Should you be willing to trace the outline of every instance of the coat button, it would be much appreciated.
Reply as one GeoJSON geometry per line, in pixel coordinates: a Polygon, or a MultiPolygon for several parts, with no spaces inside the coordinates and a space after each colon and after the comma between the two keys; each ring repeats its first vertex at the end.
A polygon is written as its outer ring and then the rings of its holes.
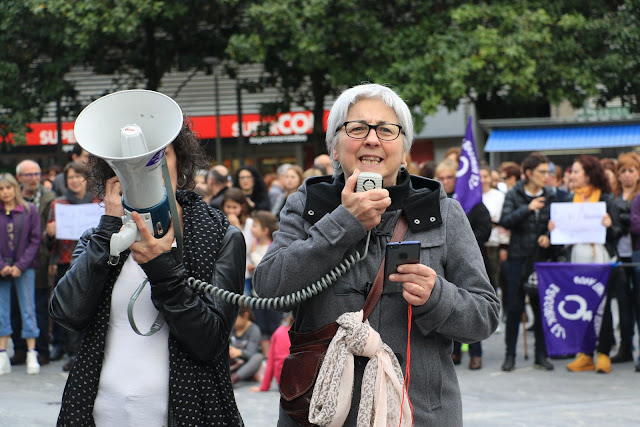
{"type": "Polygon", "coordinates": [[[314,215],[314,211],[313,210],[309,210],[308,213],[308,215],[312,216],[314,215]]]}
{"type": "Polygon", "coordinates": [[[417,225],[420,224],[420,220],[418,219],[414,219],[414,223],[417,225]]]}
{"type": "Polygon", "coordinates": [[[430,221],[433,222],[437,221],[436,220],[436,217],[430,217],[430,221]]]}

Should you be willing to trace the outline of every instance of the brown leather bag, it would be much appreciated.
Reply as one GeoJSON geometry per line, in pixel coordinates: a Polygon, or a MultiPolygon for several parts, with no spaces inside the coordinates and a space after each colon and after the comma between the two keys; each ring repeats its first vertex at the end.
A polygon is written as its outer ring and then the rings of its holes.
{"type": "MultiPolygon", "coordinates": [[[[284,411],[292,418],[302,426],[313,426],[308,420],[310,403],[314,386],[325,355],[329,345],[336,333],[339,326],[335,321],[313,331],[304,333],[297,333],[290,329],[289,334],[291,343],[290,354],[284,361],[280,380],[280,404],[284,411]]],[[[368,295],[363,308],[363,322],[367,319],[380,298],[382,291],[384,263],[384,258],[375,279],[371,290],[368,295]]],[[[402,214],[396,225],[391,241],[399,241],[403,239],[408,228],[406,218],[402,214]]]]}

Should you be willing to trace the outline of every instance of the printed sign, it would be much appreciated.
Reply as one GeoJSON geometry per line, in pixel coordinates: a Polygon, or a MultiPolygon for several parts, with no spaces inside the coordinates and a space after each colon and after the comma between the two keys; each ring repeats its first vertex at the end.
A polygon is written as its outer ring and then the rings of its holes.
{"type": "Polygon", "coordinates": [[[104,213],[104,207],[96,203],[80,204],[70,205],[69,204],[55,204],[56,239],[63,240],[79,240],[83,233],[88,229],[98,225],[101,217],[104,213]]]}

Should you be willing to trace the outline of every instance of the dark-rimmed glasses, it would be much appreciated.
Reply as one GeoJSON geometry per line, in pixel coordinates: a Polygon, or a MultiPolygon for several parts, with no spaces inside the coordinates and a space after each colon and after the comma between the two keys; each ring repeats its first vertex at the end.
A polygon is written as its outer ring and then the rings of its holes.
{"type": "Polygon", "coordinates": [[[387,141],[391,141],[397,139],[402,130],[402,125],[388,123],[373,125],[359,121],[346,121],[335,131],[338,132],[343,126],[348,136],[355,139],[363,139],[367,137],[372,129],[374,129],[377,136],[380,140],[387,141]]]}

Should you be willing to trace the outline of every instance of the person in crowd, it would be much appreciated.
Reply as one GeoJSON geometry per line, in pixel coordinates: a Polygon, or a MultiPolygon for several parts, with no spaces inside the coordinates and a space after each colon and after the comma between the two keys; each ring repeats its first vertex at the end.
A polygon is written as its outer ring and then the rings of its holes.
{"type": "Polygon", "coordinates": [[[207,183],[208,176],[208,172],[205,168],[197,171],[194,178],[195,184],[194,190],[193,190],[196,194],[200,195],[205,203],[210,203],[212,197],[212,193],[207,183]]]}
{"type": "Polygon", "coordinates": [[[64,391],[58,425],[129,425],[143,426],[182,425],[243,425],[235,400],[230,379],[228,356],[228,344],[237,312],[237,307],[211,294],[197,291],[186,283],[189,275],[233,292],[241,292],[245,252],[244,241],[239,230],[230,225],[222,214],[205,203],[194,192],[186,191],[194,186],[194,170],[206,159],[201,147],[186,121],[180,133],[166,149],[165,155],[171,179],[168,191],[176,194],[178,212],[166,234],[159,239],[151,235],[138,213],[132,214],[142,238],[109,264],[109,238],[122,227],[122,190],[120,182],[106,162],[93,156],[90,161],[90,185],[104,201],[105,213],[97,227],[84,232],[73,255],[70,267],[55,289],[50,305],[50,315],[65,327],[86,333],[82,345],[71,371],[64,391]],[[135,313],[138,325],[151,325],[160,313],[166,322],[150,337],[135,334],[127,318],[128,301],[139,285],[148,280],[149,285],[144,287],[137,301],[135,313]],[[172,249],[176,228],[181,227],[184,248],[172,249]]]}
{"type": "Polygon", "coordinates": [[[271,212],[278,218],[287,198],[297,190],[303,181],[303,171],[301,167],[297,165],[291,165],[285,174],[284,181],[284,191],[278,198],[272,208],[271,212]]]}
{"type": "MultiPolygon", "coordinates": [[[[467,215],[468,220],[476,240],[478,247],[481,251],[484,264],[490,278],[492,274],[488,262],[486,244],[490,236],[491,230],[491,218],[490,213],[487,208],[483,203],[478,203],[471,209],[467,215]]],[[[436,167],[435,174],[435,178],[441,183],[444,190],[448,197],[453,197],[456,183],[456,174],[458,170],[458,164],[449,159],[446,159],[436,167]]],[[[482,346],[481,341],[469,343],[469,369],[474,370],[481,369],[482,365],[482,346]]],[[[455,365],[461,364],[462,354],[461,349],[462,343],[456,340],[453,347],[452,358],[455,365]]]]}
{"type": "MultiPolygon", "coordinates": [[[[273,241],[273,233],[278,230],[278,218],[270,212],[264,211],[256,211],[252,216],[253,222],[251,230],[253,241],[247,261],[247,270],[253,275],[256,267],[264,256],[273,241]]],[[[266,357],[269,351],[269,345],[271,337],[280,324],[282,319],[281,313],[275,310],[267,308],[254,308],[255,321],[259,327],[262,333],[261,346],[263,354],[266,357]]]]}
{"type": "MultiPolygon", "coordinates": [[[[65,196],[59,197],[52,202],[46,227],[46,243],[51,253],[49,265],[54,278],[54,284],[58,282],[64,275],[69,267],[73,253],[78,240],[57,239],[56,234],[57,229],[56,218],[56,206],[61,204],[68,205],[73,205],[91,203],[98,203],[98,199],[87,189],[86,175],[87,171],[85,163],[68,163],[63,172],[65,180],[65,196]]],[[[63,367],[63,371],[69,371],[73,365],[76,355],[80,348],[82,337],[82,333],[75,330],[68,330],[60,324],[54,322],[52,329],[52,348],[50,356],[50,360],[59,360],[66,354],[70,357],[63,367]]]]}
{"type": "Polygon", "coordinates": [[[311,167],[312,168],[308,168],[303,172],[302,177],[302,181],[304,181],[308,178],[314,176],[320,176],[324,175],[323,171],[317,168],[311,167]]]}
{"type": "Polygon", "coordinates": [[[446,150],[444,156],[444,160],[448,160],[446,159],[453,161],[458,166],[461,154],[461,147],[456,146],[450,148],[446,150]]]}
{"type": "Polygon", "coordinates": [[[550,162],[550,173],[546,181],[546,185],[550,190],[556,194],[556,199],[559,201],[563,201],[569,196],[569,192],[566,191],[560,188],[560,184],[562,183],[562,168],[556,165],[552,162],[550,162]]]}
{"type": "Polygon", "coordinates": [[[268,193],[270,204],[273,207],[277,202],[281,195],[285,193],[285,178],[287,170],[292,166],[288,163],[284,163],[277,168],[276,173],[277,176],[275,180],[272,181],[271,185],[268,189],[268,193]]]}
{"type": "MultiPolygon", "coordinates": [[[[492,187],[491,168],[487,165],[481,165],[479,171],[482,187],[482,199],[483,203],[488,209],[491,219],[492,227],[490,236],[486,244],[487,257],[489,265],[490,279],[496,292],[500,286],[500,271],[507,258],[507,250],[509,239],[509,232],[502,227],[498,225],[500,221],[505,197],[504,193],[492,187]]],[[[503,305],[507,301],[503,299],[503,305]]]]}
{"type": "Polygon", "coordinates": [[[571,183],[571,165],[565,168],[563,174],[562,180],[562,184],[559,188],[570,193],[572,192],[571,183]]]}
{"type": "Polygon", "coordinates": [[[255,318],[251,308],[242,305],[239,309],[237,317],[232,333],[229,346],[229,356],[231,376],[231,381],[234,385],[241,381],[252,380],[254,376],[258,371],[264,358],[260,346],[262,334],[259,327],[255,322],[255,318]]]}
{"type": "Polygon", "coordinates": [[[609,158],[601,158],[600,161],[604,169],[605,174],[609,182],[611,191],[615,195],[618,191],[619,184],[617,176],[617,159],[609,158]]]}
{"type": "Polygon", "coordinates": [[[6,351],[8,341],[12,334],[11,317],[11,287],[15,288],[19,305],[22,322],[21,338],[25,339],[27,344],[26,365],[26,374],[39,374],[40,370],[36,349],[36,339],[40,334],[36,317],[35,296],[35,270],[38,265],[37,257],[42,237],[39,215],[34,205],[23,200],[18,182],[11,174],[3,173],[0,177],[0,338],[0,375],[11,373],[11,363],[6,351]]]}
{"type": "MultiPolygon", "coordinates": [[[[634,246],[633,242],[634,238],[631,232],[631,204],[640,191],[640,155],[636,152],[626,152],[619,155],[617,161],[617,174],[618,184],[617,189],[614,193],[621,227],[621,235],[616,245],[616,249],[619,260],[623,263],[631,263],[634,246]]],[[[609,286],[618,303],[620,332],[620,344],[617,353],[611,357],[611,363],[619,363],[633,360],[633,351],[632,342],[634,326],[633,317],[633,312],[639,308],[633,304],[633,294],[638,285],[635,274],[635,267],[619,267],[614,270],[609,282],[609,286]]]]}
{"type": "Polygon", "coordinates": [[[234,178],[233,187],[241,189],[247,200],[250,213],[256,210],[265,210],[270,211],[271,205],[266,186],[259,172],[253,166],[242,166],[237,171],[234,178]]]}
{"type": "MultiPolygon", "coordinates": [[[[547,227],[550,216],[550,204],[556,201],[555,194],[545,187],[546,178],[549,173],[549,159],[545,156],[534,152],[525,158],[522,164],[524,179],[518,182],[506,194],[499,225],[511,230],[507,261],[508,295],[505,343],[506,343],[506,354],[501,369],[506,372],[513,371],[515,367],[516,350],[521,318],[525,308],[525,292],[522,284],[533,270],[533,263],[551,258],[553,249],[550,244],[549,234],[547,227]]],[[[539,299],[534,297],[529,299],[534,316],[535,352],[534,367],[541,370],[553,370],[554,366],[548,359],[542,327],[542,316],[539,299]]]]}
{"type": "Polygon", "coordinates": [[[500,172],[496,169],[491,169],[491,187],[497,189],[498,189],[498,185],[500,182],[500,172]]]}
{"type": "MultiPolygon", "coordinates": [[[[622,232],[614,196],[611,192],[610,182],[599,159],[594,156],[582,154],[577,156],[571,167],[571,187],[573,191],[567,200],[576,203],[587,203],[606,202],[606,211],[602,219],[602,224],[606,229],[606,240],[604,245],[591,243],[568,245],[566,259],[573,263],[608,263],[616,258],[616,243],[622,232]]],[[[584,346],[573,361],[567,365],[567,369],[572,372],[589,371],[595,371],[601,373],[609,373],[611,369],[611,363],[609,355],[614,339],[610,303],[606,302],[596,348],[584,346]],[[597,354],[595,365],[593,355],[595,350],[597,354]]],[[[551,219],[548,225],[549,231],[553,231],[556,225],[551,219]]],[[[611,287],[608,287],[607,300],[612,296],[611,287]]]]}
{"type": "Polygon", "coordinates": [[[250,391],[255,392],[259,391],[263,392],[268,391],[274,378],[279,386],[283,364],[285,359],[289,354],[291,343],[288,333],[293,323],[293,317],[288,313],[282,320],[282,322],[272,335],[269,348],[266,365],[260,386],[251,387],[250,391]]]}
{"type": "Polygon", "coordinates": [[[227,217],[230,223],[242,231],[245,241],[246,252],[245,257],[246,261],[245,272],[245,278],[244,295],[251,295],[252,287],[252,283],[251,279],[253,274],[249,269],[250,251],[253,245],[253,236],[251,231],[253,223],[253,220],[249,213],[249,206],[247,198],[239,188],[230,188],[224,195],[222,203],[222,211],[227,217]]]}
{"type": "MultiPolygon", "coordinates": [[[[40,365],[48,365],[50,356],[49,345],[49,327],[50,319],[48,313],[48,302],[50,294],[50,284],[48,271],[49,255],[44,239],[41,239],[38,255],[38,265],[35,278],[35,302],[37,323],[40,334],[36,340],[36,350],[38,354],[38,361],[40,365]]],[[[55,197],[54,193],[46,189],[40,182],[41,168],[34,160],[23,160],[16,166],[16,176],[20,186],[21,196],[25,201],[34,205],[38,212],[41,226],[47,223],[51,203],[55,197]]],[[[11,359],[11,365],[16,366],[26,363],[27,345],[24,339],[20,338],[22,327],[19,305],[16,290],[12,288],[12,320],[14,355],[11,359]]]]}
{"type": "Polygon", "coordinates": [[[222,209],[222,202],[225,193],[229,187],[229,171],[224,165],[216,165],[209,170],[207,178],[207,184],[212,195],[209,203],[213,208],[222,209]]]}
{"type": "MultiPolygon", "coordinates": [[[[630,230],[632,234],[632,242],[633,246],[632,259],[633,263],[640,263],[640,193],[632,200],[630,215],[630,230]]],[[[632,328],[634,323],[640,331],[640,267],[635,267],[635,280],[633,284],[631,304],[633,308],[634,319],[632,324],[632,328]]],[[[635,371],[640,373],[640,354],[636,361],[635,371]]],[[[640,348],[640,333],[638,335],[638,348],[640,348]]]]}
{"type": "Polygon", "coordinates": [[[326,154],[319,154],[314,160],[313,166],[318,169],[319,169],[323,172],[322,175],[333,175],[334,171],[332,164],[331,158],[326,154]]]}
{"type": "MultiPolygon", "coordinates": [[[[68,158],[69,162],[67,163],[78,163],[86,165],[90,154],[77,143],[72,146],[71,152],[68,158]]],[[[57,197],[64,197],[67,189],[65,185],[64,169],[62,172],[58,173],[55,177],[53,181],[53,190],[57,197]]]]}
{"type": "MultiPolygon", "coordinates": [[[[375,84],[365,84],[345,90],[335,102],[329,114],[326,141],[334,169],[334,176],[310,178],[298,191],[289,197],[281,213],[280,230],[274,234],[274,241],[255,272],[255,288],[260,297],[274,297],[298,291],[319,279],[356,251],[364,253],[367,233],[372,232],[367,257],[341,276],[336,284],[294,308],[295,322],[291,329],[297,333],[313,331],[349,313],[357,312],[362,309],[368,292],[383,261],[386,246],[400,214],[409,217],[406,239],[421,241],[420,264],[403,264],[388,279],[402,284],[402,290],[386,289],[368,319],[369,324],[397,357],[403,371],[406,371],[409,305],[412,309],[411,360],[419,369],[412,369],[408,396],[413,406],[414,425],[462,425],[461,397],[454,366],[450,356],[453,340],[472,342],[488,338],[498,325],[499,303],[487,276],[482,257],[465,214],[458,202],[447,197],[438,182],[407,174],[403,166],[413,141],[413,125],[410,110],[391,88],[375,84]],[[364,171],[382,174],[384,188],[355,193],[357,178],[364,171]]],[[[360,386],[353,388],[353,396],[343,425],[355,426],[361,394],[360,386]]],[[[354,356],[354,384],[361,384],[367,357],[354,356]]],[[[297,425],[281,408],[279,426],[297,425]]]]}
{"type": "Polygon", "coordinates": [[[507,161],[502,163],[499,167],[500,177],[501,183],[504,183],[504,186],[498,186],[498,190],[505,192],[505,193],[515,186],[516,183],[521,179],[522,171],[521,167],[516,163],[511,161],[507,161]]]}
{"type": "Polygon", "coordinates": [[[435,176],[435,169],[437,166],[437,162],[433,161],[427,161],[422,164],[419,169],[419,175],[424,177],[426,178],[433,179],[435,176]]]}

